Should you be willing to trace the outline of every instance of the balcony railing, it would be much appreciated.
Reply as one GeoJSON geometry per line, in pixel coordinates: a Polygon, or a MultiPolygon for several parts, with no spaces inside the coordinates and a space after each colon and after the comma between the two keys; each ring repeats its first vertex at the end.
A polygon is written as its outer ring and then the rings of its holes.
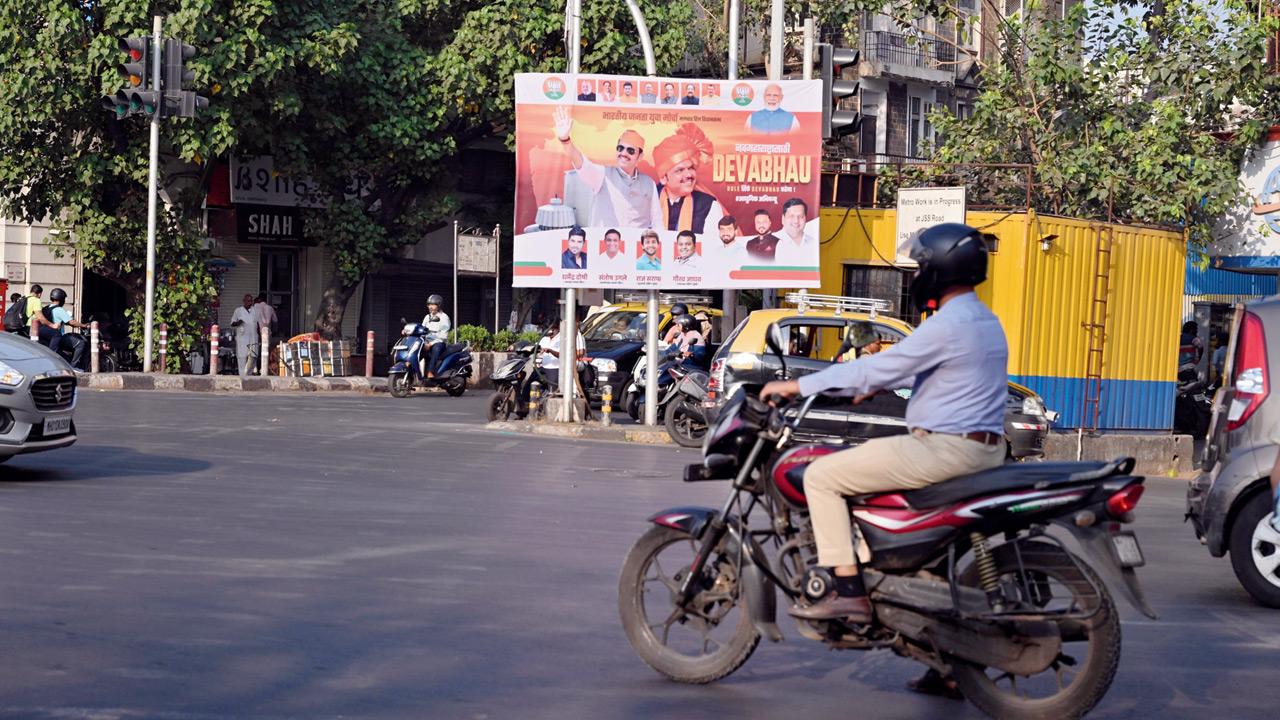
{"type": "Polygon", "coordinates": [[[888,31],[867,31],[864,36],[864,59],[892,64],[934,69],[949,69],[956,60],[956,52],[954,46],[941,41],[888,31]]]}

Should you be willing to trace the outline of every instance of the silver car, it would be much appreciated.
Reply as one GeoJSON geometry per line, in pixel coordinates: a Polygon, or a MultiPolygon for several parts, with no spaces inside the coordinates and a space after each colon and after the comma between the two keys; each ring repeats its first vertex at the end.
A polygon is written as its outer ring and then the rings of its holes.
{"type": "Polygon", "coordinates": [[[1204,471],[1190,483],[1187,496],[1187,518],[1192,522],[1197,536],[1215,558],[1229,553],[1234,572],[1243,586],[1259,603],[1280,609],[1280,534],[1269,525],[1274,503],[1268,479],[1277,457],[1280,434],[1280,392],[1272,393],[1275,381],[1280,381],[1280,299],[1247,304],[1235,317],[1224,374],[1229,380],[1215,399],[1214,411],[1205,450],[1204,471]]]}
{"type": "Polygon", "coordinates": [[[77,440],[73,418],[76,399],[77,377],[69,364],[58,355],[42,345],[15,334],[0,333],[0,464],[17,454],[43,451],[69,446],[77,440]]]}

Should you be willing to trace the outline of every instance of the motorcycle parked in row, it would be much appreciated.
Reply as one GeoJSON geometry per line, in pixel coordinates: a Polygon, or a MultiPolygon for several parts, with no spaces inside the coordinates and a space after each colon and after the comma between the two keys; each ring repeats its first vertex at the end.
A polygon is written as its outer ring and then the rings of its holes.
{"type": "MultiPolygon", "coordinates": [[[[675,396],[675,383],[683,374],[671,374],[670,369],[674,367],[705,370],[706,348],[697,344],[696,340],[689,345],[693,355],[685,359],[679,352],[678,345],[673,345],[662,351],[659,357],[657,371],[658,417],[664,417],[666,404],[675,396]]],[[[622,407],[634,421],[640,422],[644,412],[645,396],[647,389],[647,365],[645,352],[643,349],[632,370],[632,379],[625,390],[622,407]]]]}
{"type": "MultiPolygon", "coordinates": [[[[885,649],[954,677],[966,699],[994,718],[1078,718],[1098,703],[1114,679],[1121,651],[1119,615],[1100,572],[1143,614],[1155,618],[1133,571],[1145,563],[1134,533],[1122,531],[1144,490],[1144,478],[1131,475],[1135,461],[1126,457],[1110,462],[1012,464],[916,490],[860,495],[847,499],[855,525],[873,552],[862,573],[874,614],[867,626],[843,621],[797,621],[799,634],[835,649],[885,649]],[[1074,536],[1088,557],[1076,556],[1047,529],[1052,526],[1074,536]]],[[[652,527],[636,542],[625,559],[619,583],[619,612],[629,642],[640,657],[660,674],[684,683],[709,683],[731,674],[751,656],[761,639],[782,640],[776,621],[776,591],[792,602],[813,603],[827,594],[834,583],[827,569],[816,567],[816,548],[802,478],[811,461],[843,447],[795,443],[795,431],[820,395],[774,407],[738,389],[705,436],[703,462],[686,467],[685,482],[731,480],[731,491],[721,508],[677,507],[651,515],[652,527]]],[[[782,363],[783,334],[774,325],[768,333],[768,345],[782,363]]]]}
{"type": "Polygon", "coordinates": [[[399,398],[407,397],[415,387],[441,387],[452,397],[460,396],[465,392],[467,381],[472,374],[472,359],[469,343],[446,344],[434,377],[428,378],[426,365],[428,353],[428,329],[420,323],[407,323],[403,326],[401,338],[391,350],[391,367],[388,373],[388,380],[391,396],[399,398]]]}
{"type": "Polygon", "coordinates": [[[529,385],[536,380],[546,386],[541,369],[537,367],[534,357],[538,348],[536,344],[525,341],[519,341],[512,348],[513,355],[494,370],[490,378],[496,388],[488,403],[486,414],[488,421],[508,421],[513,415],[519,419],[525,419],[528,414],[529,385]]]}
{"type": "Polygon", "coordinates": [[[703,404],[707,397],[709,374],[701,369],[673,366],[667,371],[678,378],[673,387],[673,395],[666,403],[664,414],[665,425],[671,438],[679,445],[690,448],[696,448],[701,446],[707,427],[707,420],[704,413],[703,404]]]}
{"type": "Polygon", "coordinates": [[[1197,368],[1194,364],[1186,364],[1179,368],[1175,401],[1174,427],[1177,432],[1189,434],[1202,439],[1207,437],[1212,411],[1214,389],[1210,387],[1206,381],[1200,378],[1197,368]]]}

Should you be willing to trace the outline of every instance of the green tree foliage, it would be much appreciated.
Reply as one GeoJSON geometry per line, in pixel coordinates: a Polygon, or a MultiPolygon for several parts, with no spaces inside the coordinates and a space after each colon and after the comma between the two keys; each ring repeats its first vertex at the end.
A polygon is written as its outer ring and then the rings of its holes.
{"type": "MultiPolygon", "coordinates": [[[[325,210],[308,212],[308,233],[329,250],[337,268],[328,281],[316,328],[329,337],[338,333],[346,304],[357,284],[395,249],[418,242],[459,207],[453,192],[461,148],[477,138],[512,131],[514,72],[564,70],[563,4],[546,0],[321,0],[305,3],[270,0],[167,0],[148,3],[110,3],[33,0],[0,6],[0,212],[25,221],[49,218],[69,230],[86,266],[125,286],[135,307],[141,307],[145,246],[147,127],[139,117],[117,121],[99,107],[99,96],[119,89],[117,37],[149,33],[153,13],[166,16],[165,34],[195,45],[200,53],[189,63],[198,89],[212,101],[199,118],[162,123],[162,150],[167,160],[162,184],[176,201],[160,217],[157,321],[168,321],[178,350],[193,332],[214,288],[204,265],[203,241],[197,227],[211,158],[271,154],[279,171],[315,180],[318,194],[334,199],[325,210]],[[172,182],[180,175],[193,180],[191,192],[180,193],[172,182]],[[355,177],[365,182],[361,192],[351,192],[355,177]]],[[[624,4],[584,2],[584,71],[642,72],[642,58],[629,51],[637,35],[624,4]]],[[[690,5],[643,0],[661,70],[669,69],[684,56],[690,5]]]]}
{"type": "MultiPolygon", "coordinates": [[[[996,39],[1003,51],[981,68],[982,89],[969,119],[958,119],[943,111],[933,116],[941,141],[933,159],[943,163],[1024,163],[1033,166],[1032,206],[1042,212],[1099,219],[1113,218],[1186,227],[1194,244],[1208,243],[1214,222],[1244,195],[1238,179],[1241,160],[1258,145],[1266,128],[1278,120],[1277,80],[1265,67],[1263,49],[1277,27],[1275,17],[1259,18],[1257,5],[1233,0],[1213,4],[1190,0],[1159,0],[1158,4],[1105,2],[1075,5],[1060,19],[1031,2],[1024,16],[1003,22],[996,39]]],[[[987,170],[966,175],[978,203],[1020,205],[1026,201],[1027,186],[1021,172],[987,170]]]]}

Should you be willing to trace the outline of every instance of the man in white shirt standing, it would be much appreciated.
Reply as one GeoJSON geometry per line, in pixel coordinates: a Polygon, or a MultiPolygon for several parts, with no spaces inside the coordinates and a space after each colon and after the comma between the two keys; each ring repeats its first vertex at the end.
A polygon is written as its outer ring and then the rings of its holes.
{"type": "MultiPolygon", "coordinates": [[[[560,361],[560,320],[552,323],[547,333],[539,342],[539,354],[538,363],[543,372],[544,384],[553,386],[558,384],[560,361]]],[[[582,334],[578,331],[576,339],[576,359],[581,358],[585,353],[585,343],[582,334]]]]}
{"type": "Polygon", "coordinates": [[[274,333],[278,323],[278,317],[275,309],[267,300],[267,295],[261,292],[257,297],[254,305],[252,309],[256,315],[260,333],[261,328],[268,328],[270,333],[274,333]]]}
{"type": "Polygon", "coordinates": [[[236,328],[236,351],[240,377],[249,376],[253,372],[257,351],[259,331],[258,315],[254,310],[254,295],[247,294],[243,297],[242,306],[236,308],[232,316],[231,326],[236,328]]]}
{"type": "Polygon", "coordinates": [[[778,266],[788,266],[813,267],[818,265],[818,244],[814,237],[805,233],[805,228],[807,221],[807,204],[799,198],[793,198],[783,203],[782,216],[782,232],[776,247],[775,261],[778,266]]]}

